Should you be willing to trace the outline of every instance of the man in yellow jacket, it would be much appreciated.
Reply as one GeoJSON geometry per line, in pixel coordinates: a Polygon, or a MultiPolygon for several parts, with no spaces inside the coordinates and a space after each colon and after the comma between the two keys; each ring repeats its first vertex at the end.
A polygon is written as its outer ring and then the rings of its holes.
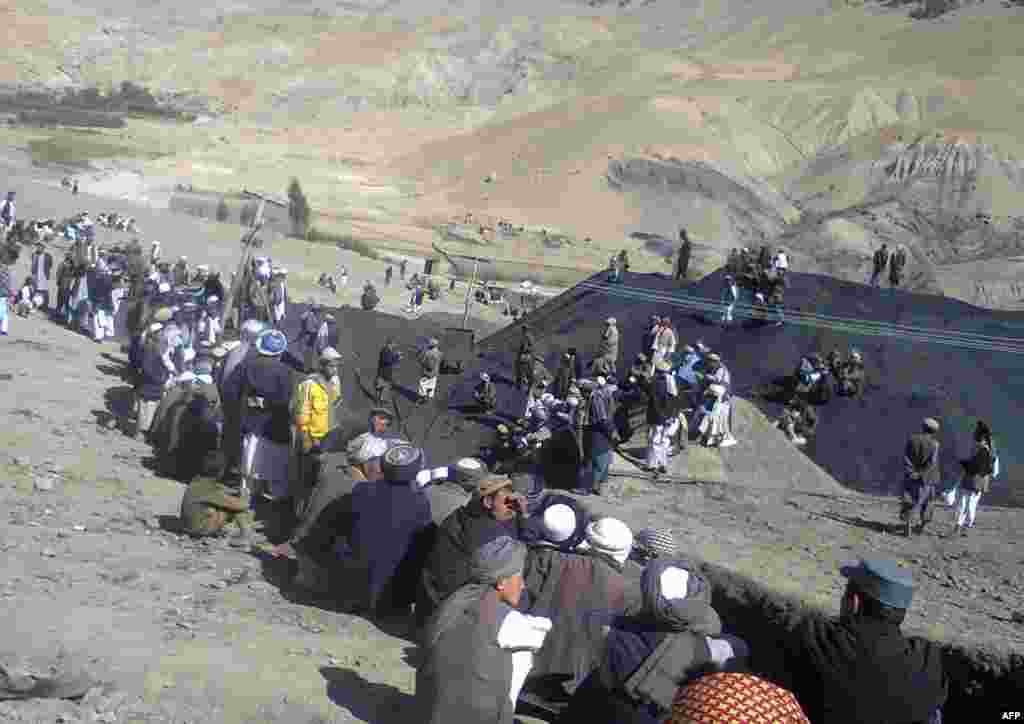
{"type": "Polygon", "coordinates": [[[296,486],[293,497],[299,505],[316,483],[321,453],[329,451],[335,443],[330,434],[338,428],[337,409],[341,402],[341,385],[339,373],[340,354],[333,347],[327,347],[319,355],[319,370],[309,372],[298,384],[293,395],[293,409],[294,439],[297,464],[296,486]]]}

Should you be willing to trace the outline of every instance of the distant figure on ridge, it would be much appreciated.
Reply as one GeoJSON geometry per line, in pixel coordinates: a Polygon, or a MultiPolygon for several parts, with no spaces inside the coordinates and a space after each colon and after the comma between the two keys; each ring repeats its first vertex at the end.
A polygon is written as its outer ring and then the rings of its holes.
{"type": "Polygon", "coordinates": [[[680,244],[676,265],[675,275],[674,277],[676,281],[686,281],[692,250],[692,246],[685,228],[681,228],[679,232],[680,244]]]}
{"type": "Polygon", "coordinates": [[[871,286],[876,287],[879,285],[879,279],[884,272],[889,262],[889,252],[887,244],[883,243],[881,247],[875,253],[873,257],[873,271],[870,282],[871,286]]]}

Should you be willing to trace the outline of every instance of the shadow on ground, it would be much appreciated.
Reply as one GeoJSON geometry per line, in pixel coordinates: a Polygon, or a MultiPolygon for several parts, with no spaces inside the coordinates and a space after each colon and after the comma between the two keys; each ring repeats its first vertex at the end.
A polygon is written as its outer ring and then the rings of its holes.
{"type": "Polygon", "coordinates": [[[388,685],[368,681],[355,671],[334,667],[323,667],[319,670],[327,684],[327,694],[332,702],[348,711],[357,719],[369,722],[387,722],[391,724],[410,724],[423,720],[416,711],[414,697],[388,685]]]}

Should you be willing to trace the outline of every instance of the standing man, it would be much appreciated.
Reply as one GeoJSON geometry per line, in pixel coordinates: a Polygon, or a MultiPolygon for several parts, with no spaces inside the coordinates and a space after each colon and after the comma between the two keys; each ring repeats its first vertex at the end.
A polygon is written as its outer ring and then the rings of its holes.
{"type": "Polygon", "coordinates": [[[603,485],[607,481],[615,443],[614,406],[614,390],[602,375],[596,378],[596,385],[590,395],[586,412],[586,426],[584,430],[584,465],[581,469],[580,486],[572,491],[580,495],[602,495],[603,485]]]}
{"type": "Polygon", "coordinates": [[[10,258],[15,254],[5,249],[0,249],[0,336],[4,336],[8,335],[9,320],[9,301],[13,291],[11,278],[8,263],[14,261],[10,258]]]}
{"type": "Polygon", "coordinates": [[[602,334],[598,352],[598,358],[604,358],[608,364],[608,368],[614,374],[617,368],[617,362],[619,354],[619,332],[617,328],[617,320],[613,317],[606,318],[605,328],[602,334]]]}
{"type": "Polygon", "coordinates": [[[721,323],[725,328],[732,324],[735,305],[739,298],[739,289],[735,279],[734,275],[730,273],[725,275],[722,296],[722,300],[724,307],[721,319],[721,323]]]}
{"type": "Polygon", "coordinates": [[[386,269],[385,276],[385,285],[390,286],[392,280],[393,274],[393,267],[390,263],[386,269]]]}
{"type": "Polygon", "coordinates": [[[789,266],[787,252],[782,248],[778,248],[775,256],[773,260],[772,267],[777,271],[780,276],[784,276],[788,271],[789,266]]]}
{"type": "Polygon", "coordinates": [[[940,446],[937,436],[940,426],[938,421],[933,418],[926,418],[923,422],[921,432],[911,435],[905,447],[904,467],[905,473],[900,514],[905,527],[905,536],[909,537],[911,533],[912,514],[919,510],[920,522],[918,533],[922,532],[929,519],[928,510],[931,499],[940,480],[939,454],[940,446]]]}
{"type": "Polygon", "coordinates": [[[905,246],[901,244],[897,248],[890,260],[890,273],[889,280],[892,289],[895,289],[901,282],[907,261],[907,255],[905,246]]]}
{"type": "Polygon", "coordinates": [[[295,499],[305,501],[316,484],[320,470],[321,455],[340,447],[340,441],[335,440],[338,423],[337,409],[341,401],[341,382],[338,368],[341,356],[333,347],[327,347],[320,353],[318,370],[308,370],[306,375],[298,384],[292,396],[293,415],[298,473],[297,490],[292,494],[295,499]]]}
{"type": "Polygon", "coordinates": [[[773,308],[775,319],[775,326],[782,326],[785,320],[784,311],[784,304],[786,284],[787,284],[785,275],[772,271],[768,271],[773,276],[770,280],[770,290],[767,299],[768,304],[773,308]]]}
{"type": "Polygon", "coordinates": [[[873,260],[873,272],[870,281],[870,286],[877,287],[879,284],[879,279],[885,270],[889,262],[889,253],[887,244],[883,243],[881,247],[874,253],[873,260]]]}
{"type": "Polygon", "coordinates": [[[667,473],[668,454],[673,436],[677,431],[678,422],[677,413],[677,389],[670,375],[671,367],[667,361],[662,360],[657,363],[654,376],[649,385],[647,420],[649,429],[646,465],[649,470],[658,474],[667,473]]]}
{"type": "Polygon", "coordinates": [[[434,399],[436,392],[437,383],[442,359],[442,355],[439,349],[439,340],[432,338],[428,341],[426,350],[420,354],[421,376],[419,383],[419,395],[418,404],[425,404],[428,399],[434,399]]]}
{"type": "Polygon", "coordinates": [[[9,191],[5,200],[0,206],[0,240],[6,240],[9,232],[13,226],[16,219],[15,196],[15,192],[9,191]]]}
{"type": "Polygon", "coordinates": [[[681,228],[679,232],[680,244],[676,265],[675,276],[675,280],[685,282],[687,278],[689,264],[692,252],[692,246],[685,228],[681,228]]]}
{"type": "Polygon", "coordinates": [[[404,280],[406,276],[407,260],[403,259],[400,263],[399,267],[400,271],[400,280],[404,280]]]}
{"type": "Polygon", "coordinates": [[[394,383],[394,370],[403,357],[395,345],[393,338],[389,337],[379,354],[377,371],[374,384],[375,390],[375,401],[378,406],[383,406],[391,401],[391,390],[394,383]]]}
{"type": "Polygon", "coordinates": [[[40,306],[44,311],[48,311],[49,301],[49,285],[53,260],[51,254],[46,251],[43,243],[38,243],[31,259],[31,271],[36,293],[42,296],[42,302],[40,306]]]}
{"type": "Polygon", "coordinates": [[[840,603],[840,615],[837,621],[811,613],[798,624],[792,634],[782,638],[783,649],[782,683],[795,694],[810,721],[837,724],[860,722],[942,722],[941,709],[947,700],[948,684],[939,647],[922,639],[905,637],[900,628],[913,599],[913,582],[908,573],[893,561],[876,558],[840,568],[848,583],[840,603]]]}
{"type": "Polygon", "coordinates": [[[287,269],[280,268],[275,270],[271,283],[270,296],[270,300],[273,316],[274,326],[280,329],[284,321],[286,315],[287,293],[286,278],[288,273],[287,269]]]}

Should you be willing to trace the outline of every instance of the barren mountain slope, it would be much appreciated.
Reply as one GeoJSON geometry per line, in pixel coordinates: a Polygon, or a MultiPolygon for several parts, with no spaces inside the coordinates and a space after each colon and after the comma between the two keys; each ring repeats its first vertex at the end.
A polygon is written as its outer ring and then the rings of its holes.
{"type": "MultiPolygon", "coordinates": [[[[870,249],[882,241],[909,244],[913,288],[961,290],[964,280],[949,265],[1016,254],[1019,236],[1013,217],[1022,188],[1021,9],[978,4],[933,20],[912,20],[904,8],[794,0],[764,8],[748,2],[542,3],[363,2],[339,5],[252,3],[187,11],[178,5],[77,4],[73,13],[58,0],[3,1],[1,11],[14,31],[2,72],[8,82],[50,87],[137,82],[209,111],[190,126],[130,118],[126,129],[87,134],[17,127],[0,131],[0,142],[21,145],[57,138],[69,156],[134,155],[157,184],[171,178],[212,190],[281,189],[292,174],[300,178],[324,225],[406,248],[428,248],[438,225],[471,211],[484,222],[498,220],[561,231],[577,242],[557,252],[534,240],[478,240],[496,255],[592,269],[623,245],[639,250],[633,231],[674,237],[682,224],[702,246],[699,271],[716,266],[730,247],[782,240],[806,268],[862,279],[870,249]],[[857,209],[888,202],[892,228],[863,227],[857,209]],[[986,223],[1002,220],[1007,231],[987,239],[986,223]],[[817,224],[818,214],[833,214],[846,223],[817,224]],[[921,217],[943,228],[918,230],[921,217]]],[[[637,255],[635,269],[663,269],[665,251],[637,255]]]]}

